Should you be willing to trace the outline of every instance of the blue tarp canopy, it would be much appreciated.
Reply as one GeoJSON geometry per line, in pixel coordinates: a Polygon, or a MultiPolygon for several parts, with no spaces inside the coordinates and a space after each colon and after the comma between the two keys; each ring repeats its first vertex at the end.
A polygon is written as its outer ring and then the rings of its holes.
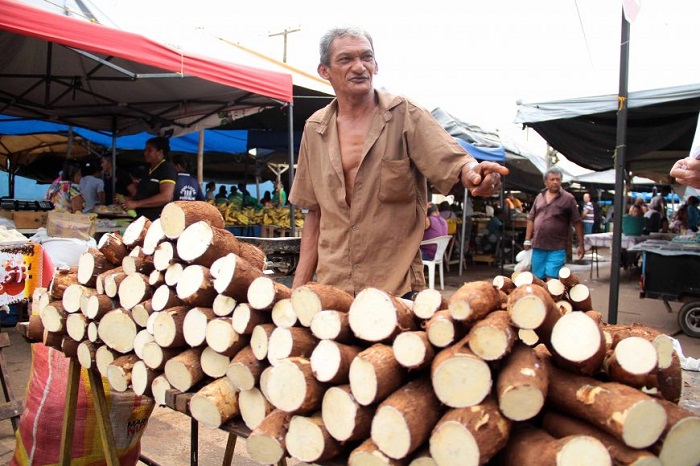
{"type": "Polygon", "coordinates": [[[498,147],[483,147],[477,146],[457,137],[455,137],[459,144],[475,158],[480,161],[489,161],[501,163],[505,163],[505,150],[502,146],[498,147]]]}

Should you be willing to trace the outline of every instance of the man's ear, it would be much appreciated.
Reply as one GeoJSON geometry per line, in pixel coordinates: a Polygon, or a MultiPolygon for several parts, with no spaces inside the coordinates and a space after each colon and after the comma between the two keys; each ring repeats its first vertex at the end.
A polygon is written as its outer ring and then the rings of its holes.
{"type": "Polygon", "coordinates": [[[377,75],[379,70],[379,66],[377,62],[376,61],[375,59],[375,66],[373,74],[377,75]]]}
{"type": "Polygon", "coordinates": [[[330,81],[330,75],[326,66],[322,64],[319,64],[317,68],[317,72],[321,78],[325,80],[330,81]]]}

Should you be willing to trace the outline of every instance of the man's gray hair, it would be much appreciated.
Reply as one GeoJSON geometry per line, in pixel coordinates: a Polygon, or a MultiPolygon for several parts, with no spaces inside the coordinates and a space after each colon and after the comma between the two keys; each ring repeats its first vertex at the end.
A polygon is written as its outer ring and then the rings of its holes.
{"type": "Polygon", "coordinates": [[[373,41],[369,33],[358,27],[340,27],[331,29],[323,35],[320,41],[320,63],[326,66],[330,66],[331,52],[331,48],[333,41],[337,38],[348,36],[358,38],[364,38],[368,40],[373,51],[374,50],[373,41]]]}
{"type": "Polygon", "coordinates": [[[563,173],[561,169],[555,166],[548,168],[546,172],[544,174],[543,179],[546,180],[550,174],[558,175],[562,180],[563,178],[563,173]]]}

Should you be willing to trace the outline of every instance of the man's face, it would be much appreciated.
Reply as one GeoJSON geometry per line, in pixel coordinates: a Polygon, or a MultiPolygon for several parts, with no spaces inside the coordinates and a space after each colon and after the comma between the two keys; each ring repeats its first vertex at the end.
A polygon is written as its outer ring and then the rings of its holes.
{"type": "Polygon", "coordinates": [[[545,180],[545,185],[547,189],[550,193],[558,193],[561,187],[561,176],[557,174],[550,173],[545,180]]]}
{"type": "Polygon", "coordinates": [[[321,64],[318,67],[318,72],[321,77],[329,81],[337,94],[346,95],[361,95],[373,91],[373,75],[378,72],[378,68],[371,45],[366,38],[346,36],[333,40],[329,66],[321,64]]]}
{"type": "Polygon", "coordinates": [[[590,202],[590,194],[586,193],[587,194],[584,194],[583,198],[584,202],[590,202]]]}

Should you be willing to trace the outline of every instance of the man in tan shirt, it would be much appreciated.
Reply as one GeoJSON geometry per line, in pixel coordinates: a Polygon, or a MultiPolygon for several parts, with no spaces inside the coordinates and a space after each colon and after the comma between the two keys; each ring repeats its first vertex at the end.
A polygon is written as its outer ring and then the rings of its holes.
{"type": "Polygon", "coordinates": [[[439,124],[429,112],[404,98],[373,89],[373,77],[378,71],[371,38],[366,32],[356,29],[332,29],[321,39],[319,74],[333,86],[337,99],[307,119],[301,145],[298,166],[289,201],[308,210],[301,245],[301,253],[294,280],[295,288],[311,280],[316,273],[318,282],[335,285],[354,295],[366,287],[377,287],[398,296],[404,296],[425,286],[419,246],[423,233],[428,192],[427,180],[446,195],[459,180],[475,195],[490,195],[500,190],[500,176],[509,173],[505,167],[491,162],[477,163],[439,124]]]}

